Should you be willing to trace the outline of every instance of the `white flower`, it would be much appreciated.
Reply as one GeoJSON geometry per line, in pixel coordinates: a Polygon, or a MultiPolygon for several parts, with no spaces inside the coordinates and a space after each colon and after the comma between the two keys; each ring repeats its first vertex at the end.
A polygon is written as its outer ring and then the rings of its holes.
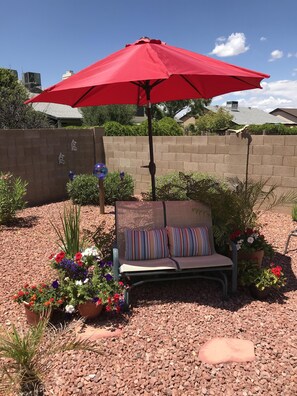
{"type": "Polygon", "coordinates": [[[241,249],[241,244],[237,243],[236,245],[236,249],[239,250],[241,249]]]}
{"type": "Polygon", "coordinates": [[[71,314],[72,313],[76,310],[75,309],[73,305],[66,305],[65,310],[66,312],[71,314]]]}
{"type": "Polygon", "coordinates": [[[82,281],[81,280],[77,280],[76,282],[75,280],[75,284],[79,286],[83,285],[82,284],[82,281]]]}
{"type": "Polygon", "coordinates": [[[64,279],[65,281],[69,281],[71,279],[69,277],[65,277],[64,279]]]}
{"type": "Polygon", "coordinates": [[[243,239],[240,240],[236,243],[239,244],[241,246],[244,241],[243,240],[243,239]]]}
{"type": "Polygon", "coordinates": [[[247,242],[250,244],[252,244],[254,242],[254,238],[251,236],[247,238],[247,242]]]}
{"type": "Polygon", "coordinates": [[[82,256],[85,257],[95,257],[99,255],[99,252],[97,248],[93,246],[94,247],[87,248],[82,252],[82,256]]]}
{"type": "Polygon", "coordinates": [[[89,280],[90,279],[86,278],[83,283],[84,283],[84,284],[88,282],[89,280]]]}

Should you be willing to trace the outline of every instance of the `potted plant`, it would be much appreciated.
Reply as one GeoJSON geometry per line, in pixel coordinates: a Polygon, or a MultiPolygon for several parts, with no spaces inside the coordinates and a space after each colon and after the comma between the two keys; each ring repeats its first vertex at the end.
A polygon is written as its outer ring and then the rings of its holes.
{"type": "Polygon", "coordinates": [[[41,317],[49,317],[53,308],[63,307],[64,301],[62,294],[62,291],[58,281],[56,280],[50,284],[46,283],[41,283],[36,285],[32,285],[26,284],[13,296],[14,301],[20,304],[24,305],[28,323],[36,325],[41,317]]]}
{"type": "Polygon", "coordinates": [[[254,262],[250,261],[244,261],[240,262],[239,269],[239,282],[244,286],[248,286],[253,297],[261,300],[266,298],[273,289],[278,289],[286,284],[286,279],[284,275],[282,267],[271,262],[268,267],[259,268],[254,262]]]}
{"type": "Polygon", "coordinates": [[[112,262],[107,262],[100,260],[100,253],[96,247],[89,247],[83,251],[75,254],[74,258],[67,258],[63,251],[51,256],[52,264],[53,268],[57,269],[59,273],[62,291],[65,298],[66,312],[72,313],[77,309],[82,316],[89,318],[97,316],[101,311],[104,306],[107,311],[115,310],[119,312],[124,302],[123,299],[124,283],[113,280],[112,271],[112,262]]]}
{"type": "Polygon", "coordinates": [[[261,234],[259,230],[250,228],[248,228],[242,231],[238,230],[234,231],[230,236],[230,240],[235,243],[238,253],[238,259],[249,259],[253,260],[258,263],[260,267],[264,256],[273,257],[274,250],[271,244],[267,242],[263,234],[261,234]]]}

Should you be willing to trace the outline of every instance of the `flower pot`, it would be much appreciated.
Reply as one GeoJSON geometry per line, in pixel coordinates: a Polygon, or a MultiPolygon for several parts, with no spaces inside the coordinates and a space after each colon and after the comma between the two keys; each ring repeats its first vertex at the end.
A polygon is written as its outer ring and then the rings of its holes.
{"type": "Polygon", "coordinates": [[[264,250],[257,250],[259,251],[251,252],[238,252],[238,260],[250,260],[256,262],[260,268],[264,257],[264,250]]]}
{"type": "Polygon", "coordinates": [[[45,318],[49,318],[51,314],[51,310],[50,309],[43,311],[45,312],[39,313],[35,312],[31,310],[29,304],[25,302],[24,303],[25,313],[27,320],[28,324],[31,325],[36,326],[40,320],[45,318]]]}
{"type": "Polygon", "coordinates": [[[262,290],[260,290],[253,284],[251,285],[250,285],[249,289],[252,296],[253,297],[258,300],[266,300],[270,293],[272,289],[271,287],[268,287],[262,290]]]}
{"type": "Polygon", "coordinates": [[[79,313],[81,316],[86,318],[87,319],[91,319],[97,317],[101,312],[103,308],[103,305],[97,305],[92,301],[87,301],[87,302],[80,304],[79,304],[77,308],[79,313]]]}

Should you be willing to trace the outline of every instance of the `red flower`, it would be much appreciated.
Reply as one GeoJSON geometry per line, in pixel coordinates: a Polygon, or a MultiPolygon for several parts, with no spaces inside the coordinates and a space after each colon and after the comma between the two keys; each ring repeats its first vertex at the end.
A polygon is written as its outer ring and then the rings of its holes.
{"type": "Polygon", "coordinates": [[[271,271],[275,276],[280,277],[281,275],[281,273],[282,267],[278,266],[279,267],[275,267],[271,269],[271,271]]]}
{"type": "Polygon", "coordinates": [[[54,298],[50,298],[49,301],[51,303],[53,303],[55,301],[54,298]]]}
{"type": "Polygon", "coordinates": [[[50,301],[48,301],[44,303],[44,306],[49,306],[51,304],[50,301]]]}
{"type": "Polygon", "coordinates": [[[114,300],[114,302],[118,302],[120,297],[120,295],[119,294],[115,294],[113,298],[114,300]]]}
{"type": "Polygon", "coordinates": [[[54,258],[55,255],[52,253],[49,257],[50,260],[54,258]]]}
{"type": "Polygon", "coordinates": [[[27,282],[24,286],[24,288],[28,288],[29,286],[29,284],[27,282]]]}
{"type": "Polygon", "coordinates": [[[106,311],[109,312],[111,311],[111,308],[108,304],[106,307],[106,311]]]}
{"type": "Polygon", "coordinates": [[[80,262],[80,261],[82,257],[82,253],[81,252],[77,252],[79,253],[76,253],[74,259],[76,260],[74,261],[80,262]]]}
{"type": "Polygon", "coordinates": [[[98,306],[102,304],[102,299],[100,298],[96,301],[95,305],[96,303],[96,306],[98,306]]]}
{"type": "Polygon", "coordinates": [[[254,233],[253,229],[249,228],[246,229],[246,234],[248,235],[252,235],[254,233]]]}
{"type": "Polygon", "coordinates": [[[65,256],[65,252],[62,251],[58,253],[55,257],[56,262],[59,263],[64,259],[66,255],[65,256]]]}
{"type": "Polygon", "coordinates": [[[124,286],[124,283],[121,281],[118,282],[119,286],[124,286]]]}
{"type": "Polygon", "coordinates": [[[33,290],[37,289],[36,285],[32,285],[34,286],[31,286],[32,291],[33,290]]]}
{"type": "Polygon", "coordinates": [[[121,309],[122,308],[118,305],[116,308],[117,313],[120,313],[121,309]]]}
{"type": "Polygon", "coordinates": [[[77,261],[77,265],[81,267],[83,266],[83,263],[81,261],[77,261]]]}
{"type": "Polygon", "coordinates": [[[20,297],[24,296],[25,293],[21,290],[18,292],[18,297],[20,297]]]}
{"type": "Polygon", "coordinates": [[[58,304],[62,304],[63,302],[62,298],[61,300],[60,298],[57,302],[58,304]]]}

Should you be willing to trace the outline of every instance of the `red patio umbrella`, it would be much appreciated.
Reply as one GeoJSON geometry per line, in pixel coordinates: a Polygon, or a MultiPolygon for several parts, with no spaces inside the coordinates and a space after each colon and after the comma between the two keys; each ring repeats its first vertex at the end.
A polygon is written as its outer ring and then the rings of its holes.
{"type": "Polygon", "coordinates": [[[42,93],[25,103],[45,102],[65,104],[74,107],[95,106],[111,104],[128,104],[145,105],[147,109],[150,162],[148,166],[151,175],[153,200],[155,200],[155,173],[156,167],[154,161],[151,115],[151,103],[157,103],[167,101],[202,98],[206,99],[230,92],[261,88],[260,83],[263,78],[268,78],[269,75],[228,64],[212,58],[179,48],[171,46],[159,40],[144,37],[99,61],[68,78],[46,89],[42,93]]]}

